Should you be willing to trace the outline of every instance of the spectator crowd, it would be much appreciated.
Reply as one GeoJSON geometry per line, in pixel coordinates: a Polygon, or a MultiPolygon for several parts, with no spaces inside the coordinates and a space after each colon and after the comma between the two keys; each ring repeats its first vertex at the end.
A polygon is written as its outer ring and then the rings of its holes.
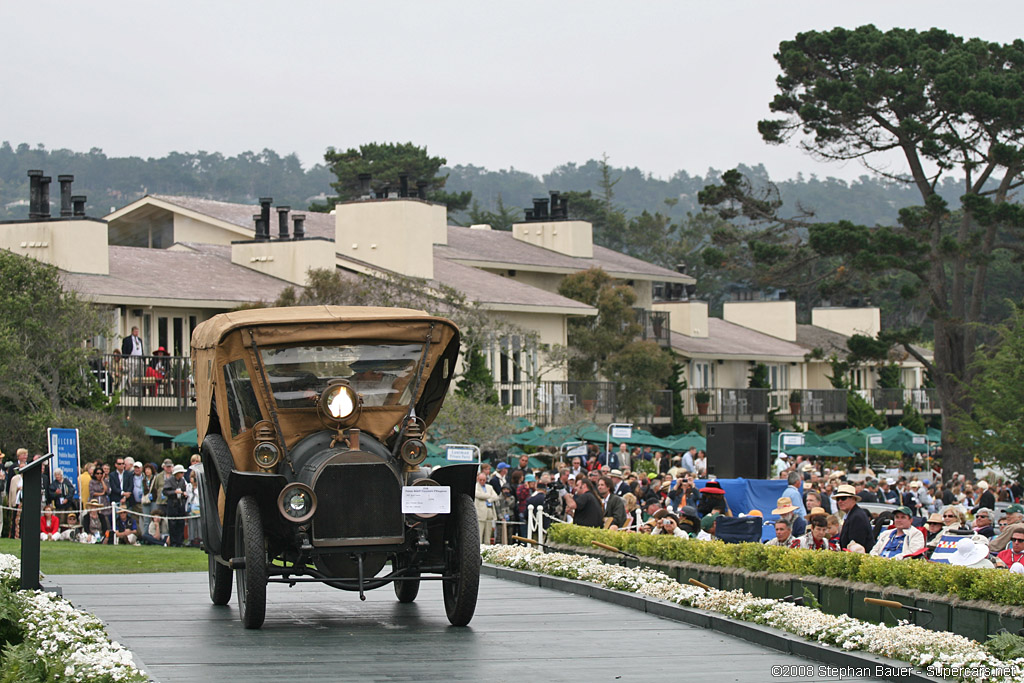
{"type": "MultiPolygon", "coordinates": [[[[43,511],[40,521],[40,538],[46,541],[73,541],[85,543],[182,546],[199,544],[201,540],[200,499],[195,465],[199,463],[201,456],[194,454],[188,468],[165,458],[161,464],[139,462],[130,457],[115,457],[112,463],[94,461],[84,463],[73,481],[59,468],[50,468],[49,462],[42,464],[42,489],[43,511]]],[[[0,536],[19,538],[24,487],[19,470],[29,462],[28,449],[19,448],[13,461],[0,454],[0,508],[0,536]]]]}
{"type": "Polygon", "coordinates": [[[832,471],[813,459],[780,457],[775,465],[786,486],[767,516],[760,510],[731,510],[724,490],[714,478],[706,480],[707,456],[695,448],[672,459],[646,448],[629,450],[623,445],[607,454],[592,444],[586,455],[555,463],[552,468],[531,468],[529,456],[521,455],[517,463],[482,464],[477,480],[476,497],[481,543],[509,543],[512,536],[526,535],[540,524],[545,528],[556,522],[633,532],[711,540],[721,537],[720,530],[738,528],[732,520],[754,517],[741,527],[769,537],[766,544],[814,550],[860,552],[898,560],[920,558],[973,567],[1000,567],[1024,574],[1024,489],[1018,481],[976,479],[954,472],[947,482],[931,481],[916,473],[879,477],[869,470],[852,477],[841,471],[832,471]]]}

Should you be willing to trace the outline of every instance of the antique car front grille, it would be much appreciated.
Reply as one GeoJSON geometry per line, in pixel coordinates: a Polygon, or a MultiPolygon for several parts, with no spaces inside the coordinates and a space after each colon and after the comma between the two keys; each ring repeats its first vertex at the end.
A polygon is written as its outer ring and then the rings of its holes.
{"type": "Polygon", "coordinates": [[[404,534],[404,520],[401,510],[401,486],[392,469],[384,462],[372,463],[339,463],[327,465],[316,479],[314,490],[319,504],[313,520],[313,541],[315,545],[336,545],[375,544],[400,542],[404,534]]]}

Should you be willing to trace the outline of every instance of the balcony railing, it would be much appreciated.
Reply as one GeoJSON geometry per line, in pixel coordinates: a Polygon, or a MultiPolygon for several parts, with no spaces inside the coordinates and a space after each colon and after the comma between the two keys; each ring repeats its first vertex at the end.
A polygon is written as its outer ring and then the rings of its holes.
{"type": "Polygon", "coordinates": [[[137,409],[189,409],[194,407],[194,390],[189,356],[123,356],[119,354],[107,354],[96,357],[92,363],[92,373],[106,396],[119,395],[119,407],[137,409]]]}
{"type": "Polygon", "coordinates": [[[856,390],[875,410],[883,413],[901,415],[908,404],[912,406],[923,415],[935,415],[941,412],[936,389],[931,388],[908,389],[904,388],[878,388],[867,390],[856,390]]]}
{"type": "Polygon", "coordinates": [[[635,308],[637,323],[641,326],[640,338],[657,342],[661,346],[666,347],[670,346],[670,314],[666,311],[652,311],[640,308],[635,308]]]}
{"type": "Polygon", "coordinates": [[[689,389],[683,392],[683,410],[686,415],[697,415],[709,421],[767,421],[770,410],[779,415],[798,416],[801,421],[816,422],[836,422],[845,420],[847,411],[845,389],[800,389],[801,400],[799,404],[790,404],[791,390],[723,388],[689,389]],[[698,402],[699,398],[708,400],[698,402]]]}

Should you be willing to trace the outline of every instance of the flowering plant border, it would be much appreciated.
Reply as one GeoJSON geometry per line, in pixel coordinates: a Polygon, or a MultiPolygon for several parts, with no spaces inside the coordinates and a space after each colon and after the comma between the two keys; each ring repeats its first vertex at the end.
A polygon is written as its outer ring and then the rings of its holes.
{"type": "Polygon", "coordinates": [[[108,637],[101,621],[92,615],[78,610],[68,601],[52,593],[20,590],[20,560],[10,554],[0,554],[0,676],[0,683],[143,683],[150,680],[133,662],[131,652],[108,637]]]}
{"type": "Polygon", "coordinates": [[[1005,661],[992,655],[979,642],[951,633],[928,630],[902,621],[896,626],[873,624],[844,615],[829,615],[815,609],[773,599],[755,597],[741,590],[724,591],[681,584],[664,573],[648,568],[630,568],[606,564],[595,558],[557,553],[544,553],[536,549],[519,546],[481,546],[483,560],[496,565],[594,583],[606,587],[722,614],[731,618],[777,628],[812,641],[850,651],[861,651],[909,663],[925,675],[970,683],[1008,683],[1020,681],[1024,675],[1024,657],[1005,661]]]}
{"type": "Polygon", "coordinates": [[[872,584],[882,589],[893,587],[931,593],[948,599],[979,600],[1013,608],[1024,605],[1024,577],[1005,571],[985,570],[921,561],[894,561],[884,558],[857,553],[825,552],[766,546],[758,543],[726,543],[701,541],[662,535],[656,536],[591,528],[568,524],[554,524],[548,531],[548,541],[590,549],[592,541],[596,540],[636,555],[670,561],[682,561],[715,567],[730,567],[756,571],[833,579],[872,584]]]}

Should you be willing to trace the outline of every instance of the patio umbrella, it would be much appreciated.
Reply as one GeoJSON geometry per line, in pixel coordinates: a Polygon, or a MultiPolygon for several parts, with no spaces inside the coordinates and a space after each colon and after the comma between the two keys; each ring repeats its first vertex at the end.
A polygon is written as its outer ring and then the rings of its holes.
{"type": "Polygon", "coordinates": [[[198,447],[197,436],[197,429],[191,429],[172,438],[172,443],[176,445],[198,447]]]}
{"type": "Polygon", "coordinates": [[[149,427],[144,427],[145,435],[151,438],[160,439],[173,439],[172,435],[166,433],[149,427]]]}
{"type": "Polygon", "coordinates": [[[680,452],[687,451],[690,447],[695,447],[699,450],[707,451],[707,447],[706,438],[696,432],[692,431],[677,437],[669,437],[664,440],[668,442],[666,448],[669,450],[680,452]]]}

